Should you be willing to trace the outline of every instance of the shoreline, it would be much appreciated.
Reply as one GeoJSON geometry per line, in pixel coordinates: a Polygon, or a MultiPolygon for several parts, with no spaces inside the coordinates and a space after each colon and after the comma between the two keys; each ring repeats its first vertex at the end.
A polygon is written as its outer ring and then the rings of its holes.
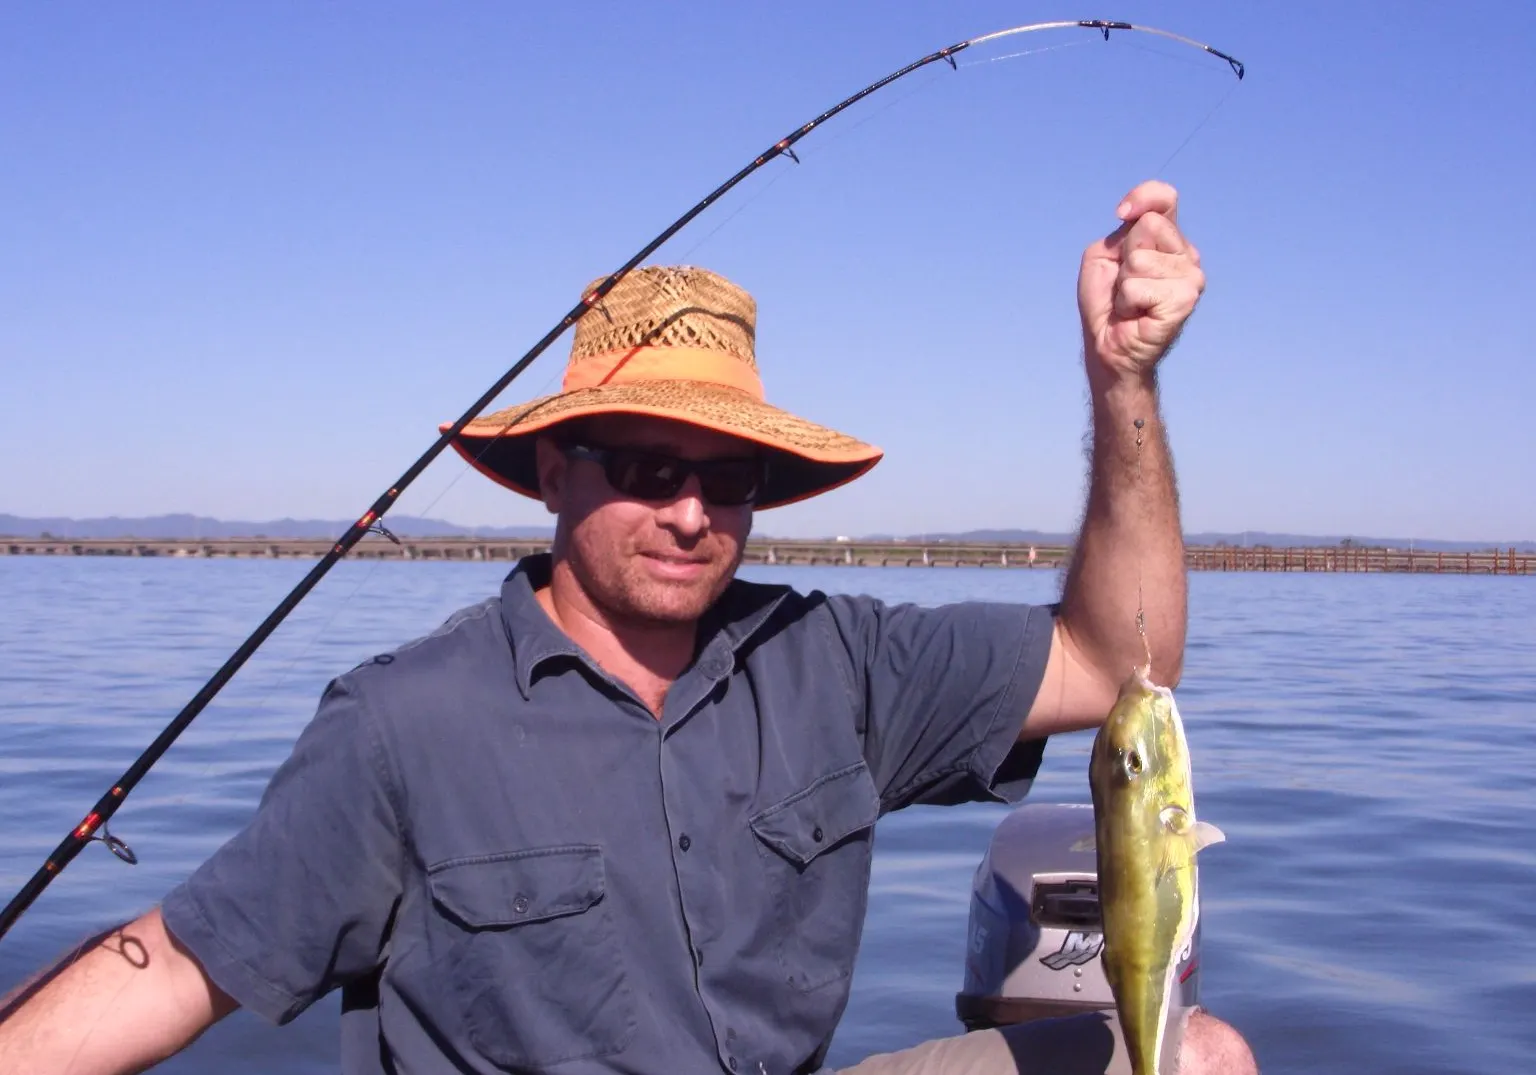
{"type": "MultiPolygon", "coordinates": [[[[1373,546],[1216,546],[1187,546],[1187,569],[1203,571],[1536,575],[1536,553],[1518,552],[1514,547],[1474,552],[1441,552],[1373,546]]],[[[800,539],[748,540],[744,565],[897,567],[962,567],[1004,569],[1060,569],[1070,560],[1071,548],[1065,545],[897,541],[876,542],[800,539]]],[[[319,559],[334,546],[328,539],[275,539],[258,537],[215,539],[85,539],[0,537],[0,556],[46,556],[165,557],[179,559],[319,559]]],[[[510,561],[549,550],[547,539],[486,539],[470,537],[387,538],[370,533],[349,552],[348,559],[427,561],[510,561]]]]}

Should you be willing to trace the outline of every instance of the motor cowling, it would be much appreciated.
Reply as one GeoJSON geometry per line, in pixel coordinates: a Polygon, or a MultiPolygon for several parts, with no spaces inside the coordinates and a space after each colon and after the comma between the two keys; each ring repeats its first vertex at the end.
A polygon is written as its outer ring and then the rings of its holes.
{"type": "MultiPolygon", "coordinates": [[[[1023,804],[1001,821],[973,879],[963,987],[956,997],[956,1013],[967,1031],[1115,1007],[1102,965],[1103,932],[1100,914],[1092,806],[1085,804],[1023,804]]],[[[1192,941],[1175,966],[1175,1005],[1192,1006],[1198,1002],[1199,924],[1197,919],[1192,941]]]]}

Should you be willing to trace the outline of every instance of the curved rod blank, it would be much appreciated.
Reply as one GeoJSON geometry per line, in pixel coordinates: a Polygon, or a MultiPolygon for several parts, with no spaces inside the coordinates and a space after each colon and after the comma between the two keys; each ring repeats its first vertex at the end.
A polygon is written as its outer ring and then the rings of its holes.
{"type": "Polygon", "coordinates": [[[954,68],[954,55],[972,46],[1015,34],[1071,27],[1100,31],[1107,41],[1112,30],[1136,31],[1160,35],[1201,49],[1228,62],[1241,80],[1245,71],[1240,61],[1199,42],[1165,31],[1115,20],[1046,21],[1007,29],[967,40],[930,54],[870,84],[780,139],[684,213],[579,301],[502,376],[498,379],[360,516],[213,675],[64,839],[0,914],[1,938],[57,875],[93,840],[101,840],[125,861],[132,861],[133,852],[119,839],[108,834],[105,826],[129,793],[189,725],[330,569],[371,530],[399,497],[464,427],[484,410],[519,374],[636,266],[742,180],[778,156],[787,155],[798,161],[791,147],[818,126],[874,92],[920,68],[943,59],[954,68]]]}
{"type": "Polygon", "coordinates": [[[1047,29],[1074,27],[1099,30],[1107,42],[1112,30],[1143,32],[1159,36],[1197,48],[1227,62],[1240,81],[1246,73],[1244,64],[1230,55],[1191,38],[1161,29],[1112,20],[1067,20],[1016,27],[990,33],[969,40],[961,47],[967,47],[1026,32],[1047,29]]]}

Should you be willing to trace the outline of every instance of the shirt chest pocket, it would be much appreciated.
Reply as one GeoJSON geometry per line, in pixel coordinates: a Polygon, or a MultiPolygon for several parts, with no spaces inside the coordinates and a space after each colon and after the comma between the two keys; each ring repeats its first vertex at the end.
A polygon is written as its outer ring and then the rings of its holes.
{"type": "Polygon", "coordinates": [[[823,776],[801,791],[751,817],[748,822],[756,838],[767,875],[764,897],[772,901],[776,933],[775,943],[787,984],[806,991],[848,978],[852,972],[866,908],[874,826],[879,814],[878,794],[864,761],[823,776]]]}
{"type": "Polygon", "coordinates": [[[452,996],[469,1040],[486,1058],[502,1066],[540,1068],[566,1061],[612,1054],[625,1048],[635,1031],[635,1011],[605,895],[603,860],[600,847],[571,845],[449,861],[429,869],[428,882],[452,996]]]}

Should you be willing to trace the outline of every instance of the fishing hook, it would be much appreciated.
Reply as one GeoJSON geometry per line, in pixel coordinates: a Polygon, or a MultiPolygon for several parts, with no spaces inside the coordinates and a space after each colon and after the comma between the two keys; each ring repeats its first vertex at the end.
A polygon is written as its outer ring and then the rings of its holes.
{"type": "MultiPolygon", "coordinates": [[[[395,539],[377,523],[409,485],[449,446],[453,439],[562,334],[614,288],[636,266],[748,176],[782,154],[799,163],[792,146],[828,120],[891,83],[933,62],[944,61],[957,70],[954,55],[971,47],[1018,34],[1067,28],[1098,30],[1107,42],[1111,31],[1136,31],[1160,36],[1200,49],[1227,62],[1241,81],[1245,65],[1228,54],[1187,37],[1156,28],[1109,20],[1068,20],[1035,23],[992,32],[941,49],[903,67],[861,89],[777,141],[681,215],[614,272],[599,282],[454,422],[437,439],[336,542],[207,681],[62,842],[0,913],[1,938],[57,875],[80,853],[154,764],[331,568],[370,531],[395,539]]],[[[101,838],[120,858],[133,855],[120,840],[101,838]]]]}

